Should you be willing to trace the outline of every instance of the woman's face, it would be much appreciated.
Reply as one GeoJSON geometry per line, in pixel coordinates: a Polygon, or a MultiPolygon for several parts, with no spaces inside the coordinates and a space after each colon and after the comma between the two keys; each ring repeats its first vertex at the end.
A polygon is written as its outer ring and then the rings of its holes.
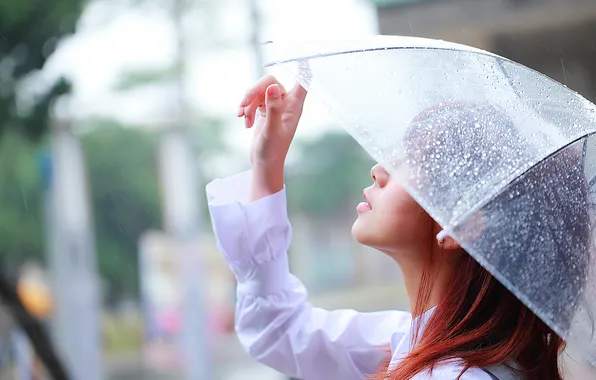
{"type": "Polygon", "coordinates": [[[357,207],[358,217],[352,228],[352,235],[357,242],[386,252],[393,252],[427,243],[433,239],[434,221],[424,210],[405,190],[381,165],[377,164],[371,170],[371,176],[374,183],[363,191],[365,202],[360,203],[357,207]]]}

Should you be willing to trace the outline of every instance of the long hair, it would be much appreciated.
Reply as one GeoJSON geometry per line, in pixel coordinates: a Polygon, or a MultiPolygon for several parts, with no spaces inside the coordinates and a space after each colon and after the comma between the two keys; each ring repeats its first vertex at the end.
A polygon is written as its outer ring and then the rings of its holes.
{"type": "MultiPolygon", "coordinates": [[[[390,357],[385,361],[374,379],[406,380],[425,370],[431,371],[445,361],[454,360],[463,364],[462,374],[471,367],[488,367],[505,364],[528,380],[563,380],[558,364],[558,357],[565,347],[565,341],[559,336],[468,254],[463,254],[451,266],[450,280],[443,296],[422,332],[419,326],[413,325],[414,347],[404,359],[389,369],[390,357]]],[[[516,180],[495,197],[494,203],[525,202],[519,211],[519,218],[524,224],[526,241],[518,252],[510,252],[509,259],[525,262],[523,247],[534,243],[537,236],[548,236],[548,231],[561,230],[569,236],[560,240],[548,261],[537,263],[537,271],[560,267],[561,276],[581,279],[561,286],[552,278],[545,283],[543,304],[548,304],[551,310],[564,314],[563,320],[570,325],[575,305],[568,305],[569,299],[580,299],[587,277],[590,216],[588,210],[588,190],[581,163],[581,155],[571,150],[559,152],[524,174],[523,180],[516,180]],[[526,181],[533,183],[532,193],[523,196],[526,181]],[[558,298],[546,290],[557,288],[558,298]]],[[[450,149],[471,149],[466,161],[458,163],[463,168],[460,180],[474,182],[473,172],[494,170],[494,165],[502,159],[505,150],[520,151],[528,147],[499,144],[497,149],[478,145],[486,144],[486,133],[491,133],[496,128],[508,134],[507,140],[514,141],[515,127],[501,111],[490,105],[454,104],[431,111],[434,120],[441,119],[441,123],[429,122],[427,114],[416,119],[411,130],[409,153],[415,161],[422,162],[450,149]],[[475,132],[457,133],[467,125],[472,125],[475,132]],[[418,149],[420,141],[425,141],[425,151],[418,149]],[[475,155],[486,156],[488,151],[488,159],[481,159],[475,155]],[[430,145],[426,142],[437,140],[438,144],[430,145]],[[478,115],[485,115],[482,121],[478,119],[478,115]],[[434,150],[433,146],[438,146],[441,150],[434,150]]],[[[414,311],[415,316],[423,312],[433,286],[430,261],[424,271],[414,311]]],[[[427,166],[432,169],[424,171],[439,188],[450,166],[439,162],[432,162],[427,166]]],[[[446,203],[456,198],[451,196],[447,180],[436,201],[446,203]]],[[[520,226],[512,223],[507,231],[513,236],[520,226]]]]}
{"type": "MultiPolygon", "coordinates": [[[[462,375],[469,367],[489,367],[515,361],[527,380],[563,380],[558,365],[558,357],[564,348],[564,341],[469,255],[462,255],[457,263],[452,267],[451,280],[442,300],[433,313],[413,350],[394,368],[389,368],[390,359],[385,360],[376,379],[406,380],[425,370],[432,370],[441,363],[452,359],[463,363],[462,375]]],[[[432,289],[432,281],[428,276],[420,288],[419,300],[432,289]]]]}

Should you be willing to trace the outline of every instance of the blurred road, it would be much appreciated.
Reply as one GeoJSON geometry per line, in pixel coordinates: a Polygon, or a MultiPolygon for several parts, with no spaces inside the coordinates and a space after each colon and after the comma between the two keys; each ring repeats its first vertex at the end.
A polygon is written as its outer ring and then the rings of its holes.
{"type": "MultiPolygon", "coordinates": [[[[231,334],[218,341],[214,350],[216,357],[214,357],[214,379],[207,379],[210,380],[287,380],[287,378],[272,370],[255,362],[246,354],[233,334],[231,334]]],[[[130,354],[107,358],[105,364],[108,371],[108,380],[183,380],[183,375],[175,373],[159,373],[150,371],[145,368],[140,352],[130,354]]]]}

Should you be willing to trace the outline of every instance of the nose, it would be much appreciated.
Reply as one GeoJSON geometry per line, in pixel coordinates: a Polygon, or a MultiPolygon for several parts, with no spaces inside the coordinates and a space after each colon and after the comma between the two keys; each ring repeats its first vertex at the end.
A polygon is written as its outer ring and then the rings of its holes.
{"type": "Polygon", "coordinates": [[[371,172],[371,177],[377,186],[382,187],[384,187],[387,183],[389,178],[389,174],[388,173],[380,164],[377,164],[372,167],[371,172]]]}

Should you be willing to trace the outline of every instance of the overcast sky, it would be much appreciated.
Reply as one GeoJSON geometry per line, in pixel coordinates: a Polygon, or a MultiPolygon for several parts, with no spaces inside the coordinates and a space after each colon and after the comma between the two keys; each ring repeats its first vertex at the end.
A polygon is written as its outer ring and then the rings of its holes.
{"type": "MultiPolygon", "coordinates": [[[[175,35],[167,13],[160,9],[127,8],[119,0],[100,0],[92,3],[83,14],[76,35],[63,42],[48,64],[47,75],[65,74],[74,81],[75,89],[71,111],[75,116],[100,115],[114,116],[128,121],[139,122],[159,120],[167,114],[168,90],[163,88],[138,91],[126,96],[114,94],[113,88],[124,71],[165,67],[174,60],[175,46],[175,35]]],[[[187,82],[189,99],[194,108],[201,112],[227,118],[240,127],[243,122],[233,118],[237,104],[246,89],[257,78],[251,48],[247,45],[249,25],[248,0],[202,0],[213,5],[202,7],[188,15],[189,22],[187,26],[190,36],[187,82]]],[[[264,40],[322,37],[339,38],[377,34],[376,12],[367,0],[265,0],[260,2],[263,18],[261,29],[264,40]]],[[[302,137],[320,131],[320,125],[327,124],[326,113],[315,104],[308,104],[302,137]]]]}

